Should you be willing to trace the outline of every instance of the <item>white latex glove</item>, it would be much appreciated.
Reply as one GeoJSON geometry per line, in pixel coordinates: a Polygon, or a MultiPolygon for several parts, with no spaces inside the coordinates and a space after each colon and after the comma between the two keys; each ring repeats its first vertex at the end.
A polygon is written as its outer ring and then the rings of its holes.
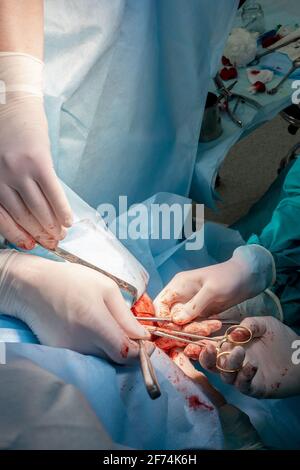
{"type": "Polygon", "coordinates": [[[282,322],[284,320],[282,307],[279,299],[273,292],[267,289],[257,296],[247,300],[235,306],[234,306],[215,316],[216,319],[223,320],[235,320],[239,323],[244,319],[248,317],[267,316],[272,316],[276,318],[282,322]]]}
{"type": "Polygon", "coordinates": [[[51,155],[47,121],[43,104],[43,63],[30,55],[0,52],[0,233],[11,242],[24,249],[30,249],[34,247],[34,239],[49,249],[55,247],[58,241],[65,236],[65,227],[69,227],[72,223],[72,217],[71,210],[54,170],[51,155]]]}
{"type": "MultiPolygon", "coordinates": [[[[300,364],[294,363],[293,358],[295,346],[299,348],[300,344],[299,337],[288,327],[273,317],[254,317],[243,320],[242,325],[252,330],[254,339],[245,346],[233,346],[228,343],[224,344],[222,351],[232,351],[229,356],[225,356],[221,366],[227,369],[242,369],[236,373],[219,373],[224,381],[233,385],[241,392],[259,398],[280,398],[300,394],[300,364]]],[[[202,347],[199,358],[200,364],[206,369],[217,372],[216,365],[216,343],[202,341],[206,347],[202,347]]],[[[234,332],[231,336],[234,340],[234,332]]]]}
{"type": "Polygon", "coordinates": [[[262,450],[266,449],[263,444],[256,430],[252,424],[247,414],[231,404],[226,404],[219,408],[219,415],[224,435],[224,450],[262,450]]]}
{"type": "Polygon", "coordinates": [[[275,281],[275,266],[273,258],[269,251],[258,245],[248,245],[237,248],[234,252],[232,258],[223,263],[199,269],[178,273],[158,296],[155,301],[155,307],[158,316],[172,316],[173,322],[180,325],[188,323],[197,318],[205,318],[222,312],[227,309],[261,293],[275,281]]]}
{"type": "Polygon", "coordinates": [[[117,285],[107,277],[91,269],[76,264],[57,262],[30,255],[17,252],[13,250],[1,250],[0,255],[0,312],[22,320],[31,328],[42,344],[57,347],[68,348],[86,354],[92,354],[98,356],[107,356],[117,363],[126,363],[138,357],[139,347],[137,343],[128,338],[149,338],[149,333],[137,321],[126,304],[117,285]]]}

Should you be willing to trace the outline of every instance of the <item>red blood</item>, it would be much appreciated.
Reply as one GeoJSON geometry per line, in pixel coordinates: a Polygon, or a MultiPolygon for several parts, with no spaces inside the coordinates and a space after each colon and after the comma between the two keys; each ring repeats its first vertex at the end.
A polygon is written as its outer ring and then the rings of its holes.
{"type": "Polygon", "coordinates": [[[209,411],[213,411],[214,408],[211,406],[205,403],[201,402],[198,396],[194,395],[187,397],[188,404],[191,409],[196,410],[200,408],[203,408],[209,411]]]}
{"type": "Polygon", "coordinates": [[[169,356],[172,360],[174,360],[178,357],[179,353],[177,349],[176,348],[173,348],[171,351],[170,349],[169,356]]]}
{"type": "Polygon", "coordinates": [[[257,75],[261,73],[260,72],[259,70],[251,70],[251,74],[253,75],[257,75]]]}
{"type": "Polygon", "coordinates": [[[266,90],[266,86],[263,82],[259,81],[258,81],[254,83],[253,87],[255,88],[256,92],[260,93],[264,93],[266,90]]]}
{"type": "Polygon", "coordinates": [[[277,383],[271,384],[271,388],[274,390],[278,390],[280,388],[281,384],[280,382],[275,382],[277,383]]]}
{"type": "Polygon", "coordinates": [[[17,245],[20,249],[25,250],[32,250],[35,246],[35,242],[33,239],[32,241],[26,242],[21,242],[17,243],[17,245]]]}
{"type": "Polygon", "coordinates": [[[145,292],[136,302],[132,307],[131,309],[134,315],[138,317],[141,316],[155,316],[155,311],[153,303],[150,297],[145,292]]]}
{"type": "Polygon", "coordinates": [[[232,66],[231,62],[230,61],[227,57],[223,56],[222,57],[222,64],[225,66],[232,66]]]}
{"type": "Polygon", "coordinates": [[[222,80],[226,81],[237,78],[238,74],[237,69],[234,67],[227,68],[225,67],[220,71],[220,75],[222,79],[222,80]]]}
{"type": "MultiPolygon", "coordinates": [[[[137,317],[151,317],[155,316],[155,311],[153,303],[150,297],[145,292],[137,301],[132,307],[131,310],[133,314],[137,317]]],[[[141,323],[145,325],[152,326],[154,325],[154,323],[149,321],[141,321],[141,323]]]]}
{"type": "Polygon", "coordinates": [[[122,348],[120,352],[120,353],[123,358],[127,358],[128,356],[129,348],[128,346],[124,344],[122,347],[122,348]]]}
{"type": "Polygon", "coordinates": [[[262,40],[262,46],[263,48],[267,48],[279,41],[281,38],[282,40],[282,36],[278,35],[276,35],[274,36],[268,37],[262,40]]]}

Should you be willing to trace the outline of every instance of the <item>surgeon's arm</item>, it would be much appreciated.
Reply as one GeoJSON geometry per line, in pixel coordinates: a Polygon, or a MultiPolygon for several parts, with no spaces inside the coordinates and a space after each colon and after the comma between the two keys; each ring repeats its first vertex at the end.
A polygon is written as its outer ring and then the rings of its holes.
{"type": "Polygon", "coordinates": [[[43,102],[43,75],[44,65],[42,61],[43,55],[43,0],[1,0],[0,5],[0,233],[11,242],[25,249],[31,249],[36,241],[48,248],[53,248],[65,234],[65,229],[71,225],[72,221],[71,211],[53,167],[48,132],[48,125],[43,102]]]}
{"type": "Polygon", "coordinates": [[[41,60],[43,59],[44,27],[43,0],[1,0],[0,5],[0,51],[19,52],[30,54],[41,60]]]}

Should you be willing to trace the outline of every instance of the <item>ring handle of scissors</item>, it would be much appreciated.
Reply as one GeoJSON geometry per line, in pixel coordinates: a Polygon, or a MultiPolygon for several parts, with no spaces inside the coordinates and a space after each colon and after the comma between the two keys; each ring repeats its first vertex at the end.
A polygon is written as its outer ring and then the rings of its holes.
{"type": "Polygon", "coordinates": [[[233,369],[229,369],[222,367],[221,362],[221,358],[225,356],[227,356],[232,352],[230,351],[222,351],[224,352],[219,352],[217,353],[216,362],[216,367],[220,372],[231,373],[236,373],[240,371],[243,367],[243,365],[239,368],[233,369]]]}
{"type": "Polygon", "coordinates": [[[253,339],[253,334],[251,330],[247,327],[240,325],[231,325],[226,331],[223,339],[217,348],[216,367],[220,372],[231,373],[237,373],[243,368],[243,364],[240,368],[232,369],[228,369],[222,366],[221,362],[221,358],[230,355],[231,351],[221,351],[222,345],[227,342],[228,342],[234,345],[243,345],[248,343],[253,339]],[[230,338],[230,334],[237,329],[240,329],[245,331],[249,334],[249,338],[243,341],[235,341],[230,338]]]}
{"type": "MultiPolygon", "coordinates": [[[[243,345],[248,343],[252,340],[253,336],[253,334],[251,330],[247,327],[242,325],[231,325],[226,331],[224,337],[225,340],[232,344],[237,345],[243,345]],[[234,339],[230,338],[230,335],[233,331],[238,330],[238,329],[246,332],[250,335],[249,336],[246,340],[240,341],[232,340],[234,339]]],[[[224,342],[226,341],[222,341],[222,345],[224,342]]]]}

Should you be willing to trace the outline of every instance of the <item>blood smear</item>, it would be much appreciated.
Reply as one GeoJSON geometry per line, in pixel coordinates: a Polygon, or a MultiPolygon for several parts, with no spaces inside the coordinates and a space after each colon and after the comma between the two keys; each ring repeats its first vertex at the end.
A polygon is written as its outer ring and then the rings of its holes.
{"type": "Polygon", "coordinates": [[[129,347],[127,345],[123,345],[121,350],[120,353],[123,358],[127,358],[128,357],[129,347]]]}
{"type": "MultiPolygon", "coordinates": [[[[151,317],[155,316],[155,311],[153,303],[150,297],[145,292],[137,301],[132,307],[131,310],[133,314],[137,317],[147,317],[147,316],[151,317]]],[[[155,323],[149,321],[141,321],[141,324],[151,326],[155,325],[153,324],[155,323]]]]}
{"type": "Polygon", "coordinates": [[[200,408],[204,408],[208,410],[209,411],[213,411],[214,409],[213,407],[205,403],[201,402],[198,396],[197,395],[194,395],[187,397],[188,404],[191,409],[196,410],[200,408]]]}

